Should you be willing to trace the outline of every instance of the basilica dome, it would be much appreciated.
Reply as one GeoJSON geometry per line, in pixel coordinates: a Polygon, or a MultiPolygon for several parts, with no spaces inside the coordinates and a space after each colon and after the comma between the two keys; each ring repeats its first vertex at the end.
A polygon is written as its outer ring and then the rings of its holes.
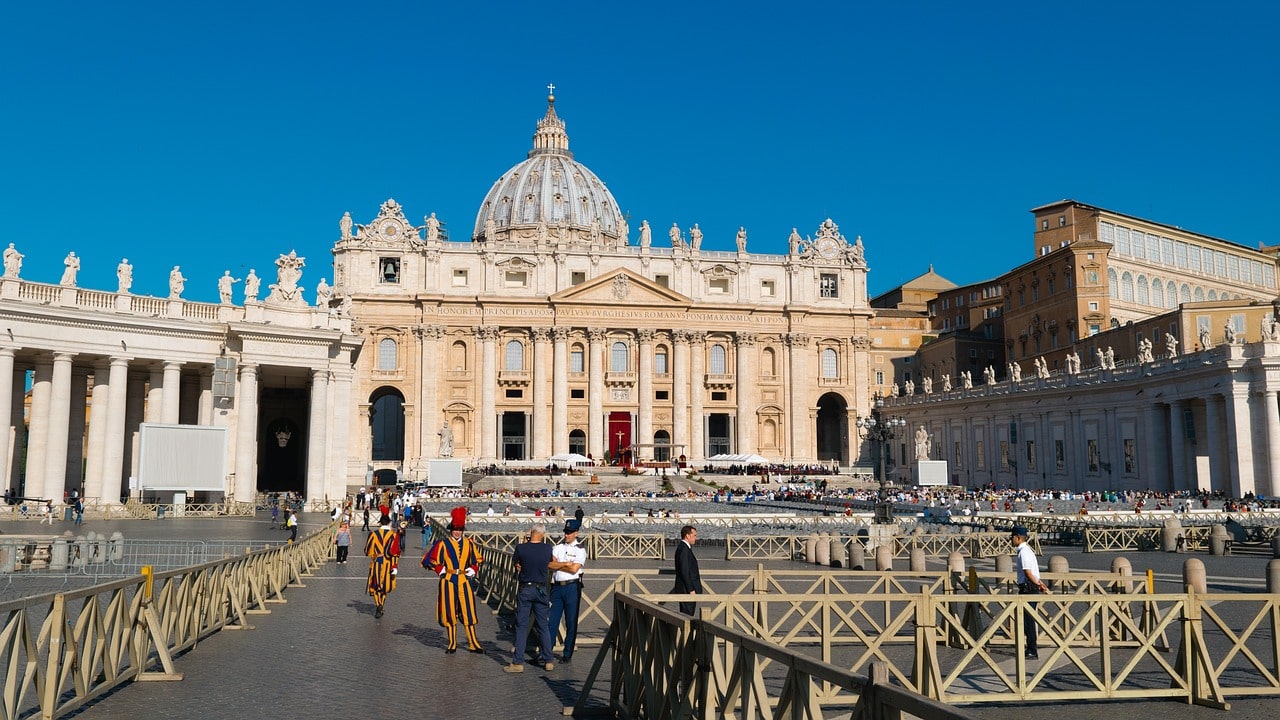
{"type": "Polygon", "coordinates": [[[627,228],[616,201],[604,184],[590,169],[575,160],[569,149],[564,121],[558,117],[554,109],[555,96],[549,96],[547,114],[538,121],[531,150],[526,159],[513,167],[496,181],[486,196],[477,216],[472,241],[532,243],[564,241],[607,244],[627,242],[627,228]]]}

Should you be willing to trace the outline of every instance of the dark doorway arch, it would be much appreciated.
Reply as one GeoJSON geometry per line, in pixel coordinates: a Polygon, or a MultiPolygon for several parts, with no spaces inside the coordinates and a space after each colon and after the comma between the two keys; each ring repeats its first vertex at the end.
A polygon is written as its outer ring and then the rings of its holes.
{"type": "Polygon", "coordinates": [[[836,393],[827,393],[819,398],[816,422],[817,459],[821,461],[837,461],[842,465],[849,465],[847,454],[848,442],[847,404],[842,396],[836,393]]]}
{"type": "Polygon", "coordinates": [[[578,428],[569,433],[569,452],[586,456],[586,436],[584,432],[578,428]]]}
{"type": "Polygon", "coordinates": [[[660,462],[669,462],[671,453],[670,440],[670,434],[665,430],[659,430],[654,433],[653,442],[653,460],[660,462]]]}
{"type": "Polygon", "coordinates": [[[404,397],[396,388],[384,387],[375,391],[370,398],[369,418],[372,442],[371,461],[404,461],[404,397]]]}

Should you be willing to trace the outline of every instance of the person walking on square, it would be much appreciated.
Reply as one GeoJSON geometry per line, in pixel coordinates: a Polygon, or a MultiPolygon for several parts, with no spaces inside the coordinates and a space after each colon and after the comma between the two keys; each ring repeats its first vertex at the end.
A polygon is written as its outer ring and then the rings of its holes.
{"type": "Polygon", "coordinates": [[[346,563],[351,543],[351,531],[349,523],[344,520],[341,524],[335,536],[336,556],[336,562],[341,565],[346,563]]]}
{"type": "MultiPolygon", "coordinates": [[[[1021,595],[1032,595],[1047,592],[1048,588],[1040,578],[1038,561],[1034,552],[1027,542],[1028,532],[1025,527],[1015,526],[1011,533],[1016,555],[1014,565],[1016,572],[1016,581],[1021,595]]],[[[1035,606],[1029,603],[1023,616],[1023,629],[1025,637],[1025,657],[1031,659],[1038,659],[1038,648],[1037,627],[1034,617],[1035,606]]]]}
{"type": "MultiPolygon", "coordinates": [[[[693,547],[697,539],[697,529],[690,525],[684,525],[681,530],[681,541],[676,545],[675,562],[675,583],[672,593],[696,595],[703,592],[697,560],[693,552],[693,547]]],[[[695,614],[696,602],[679,602],[679,609],[681,613],[691,616],[695,614]]]]}
{"type": "Polygon", "coordinates": [[[554,571],[551,590],[550,625],[553,637],[559,631],[562,615],[564,619],[565,631],[561,662],[571,662],[575,647],[582,587],[583,570],[587,557],[587,552],[578,542],[581,523],[574,518],[565,522],[563,541],[552,548],[552,562],[549,568],[554,571]]]}
{"type": "Polygon", "coordinates": [[[298,521],[295,510],[289,509],[288,517],[285,524],[290,533],[289,543],[295,542],[297,538],[298,528],[298,521]]]}
{"type": "Polygon", "coordinates": [[[47,523],[53,525],[55,516],[52,501],[46,501],[46,505],[43,512],[43,516],[39,524],[43,524],[47,523]]]}
{"type": "Polygon", "coordinates": [[[475,595],[470,580],[478,574],[479,565],[483,560],[474,542],[465,536],[466,507],[458,507],[451,510],[447,536],[437,541],[422,559],[422,566],[438,574],[440,578],[437,612],[437,620],[446,631],[447,641],[446,654],[456,653],[457,643],[456,624],[463,624],[468,643],[468,649],[474,653],[484,652],[474,632],[478,620],[475,595]]]}
{"type": "Polygon", "coordinates": [[[390,516],[382,515],[379,519],[379,527],[369,535],[365,547],[365,553],[371,560],[367,584],[367,592],[374,598],[375,608],[374,618],[382,618],[387,595],[395,589],[398,571],[398,562],[401,551],[396,532],[392,527],[392,522],[390,516]]]}
{"type": "Polygon", "coordinates": [[[506,673],[524,672],[524,657],[528,639],[531,614],[539,636],[539,664],[547,671],[554,669],[551,655],[552,635],[548,617],[550,602],[547,593],[548,570],[552,562],[552,546],[545,543],[546,526],[539,522],[530,528],[528,541],[519,544],[514,548],[515,563],[517,571],[517,598],[513,661],[503,669],[506,673]]]}
{"type": "Polygon", "coordinates": [[[371,513],[370,508],[367,504],[363,510],[363,525],[362,530],[367,532],[370,531],[370,524],[371,513]]]}

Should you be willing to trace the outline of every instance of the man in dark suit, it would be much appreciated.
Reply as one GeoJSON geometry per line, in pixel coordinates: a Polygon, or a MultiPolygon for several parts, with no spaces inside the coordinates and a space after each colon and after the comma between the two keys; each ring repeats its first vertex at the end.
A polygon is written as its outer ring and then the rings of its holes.
{"type": "MultiPolygon", "coordinates": [[[[697,531],[693,526],[687,525],[681,528],[681,540],[677,543],[675,555],[675,583],[672,594],[698,594],[703,592],[697,560],[692,549],[697,539],[697,531]]],[[[696,602],[679,602],[679,609],[681,613],[692,616],[695,614],[696,602]]]]}

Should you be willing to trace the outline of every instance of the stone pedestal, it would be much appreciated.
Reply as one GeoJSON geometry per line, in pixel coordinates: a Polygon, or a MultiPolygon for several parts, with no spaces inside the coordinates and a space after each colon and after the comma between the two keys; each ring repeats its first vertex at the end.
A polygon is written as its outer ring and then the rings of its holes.
{"type": "Polygon", "coordinates": [[[883,545],[892,548],[898,529],[897,524],[874,524],[867,527],[868,533],[866,548],[872,550],[883,545]]]}
{"type": "Polygon", "coordinates": [[[921,486],[949,485],[948,464],[945,460],[926,460],[924,461],[917,461],[913,470],[913,480],[915,485],[921,486]]]}

